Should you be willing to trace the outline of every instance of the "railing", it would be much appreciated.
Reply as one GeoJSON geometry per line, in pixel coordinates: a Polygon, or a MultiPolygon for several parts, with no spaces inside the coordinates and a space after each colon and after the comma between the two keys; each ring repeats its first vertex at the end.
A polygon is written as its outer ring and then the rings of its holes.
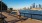
{"type": "MultiPolygon", "coordinates": [[[[24,17],[26,17],[26,15],[25,14],[31,15],[30,16],[30,18],[33,19],[38,19],[42,20],[42,14],[35,14],[25,13],[19,13],[21,14],[19,15],[24,14],[24,17]],[[33,16],[34,16],[34,17],[33,18],[33,16]]],[[[29,17],[28,15],[27,17],[29,17]]]]}

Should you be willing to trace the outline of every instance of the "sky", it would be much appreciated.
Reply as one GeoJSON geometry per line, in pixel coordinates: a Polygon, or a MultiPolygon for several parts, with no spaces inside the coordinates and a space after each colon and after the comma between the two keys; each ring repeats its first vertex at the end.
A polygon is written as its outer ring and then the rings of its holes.
{"type": "Polygon", "coordinates": [[[8,7],[9,8],[18,9],[26,7],[28,8],[30,6],[34,3],[37,5],[40,4],[42,5],[42,0],[2,0],[8,7]]]}

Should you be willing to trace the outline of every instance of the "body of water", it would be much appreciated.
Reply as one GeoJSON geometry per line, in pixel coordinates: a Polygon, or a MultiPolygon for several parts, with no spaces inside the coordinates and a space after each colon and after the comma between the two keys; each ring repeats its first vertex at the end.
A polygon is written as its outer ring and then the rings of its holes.
{"type": "Polygon", "coordinates": [[[34,10],[36,11],[32,10],[20,10],[21,16],[25,16],[29,18],[31,18],[31,14],[32,14],[32,18],[35,19],[40,19],[41,21],[42,17],[42,11],[34,10]],[[24,15],[24,13],[25,13],[25,14],[24,15]],[[33,14],[34,14],[34,15],[33,16],[33,14]]]}

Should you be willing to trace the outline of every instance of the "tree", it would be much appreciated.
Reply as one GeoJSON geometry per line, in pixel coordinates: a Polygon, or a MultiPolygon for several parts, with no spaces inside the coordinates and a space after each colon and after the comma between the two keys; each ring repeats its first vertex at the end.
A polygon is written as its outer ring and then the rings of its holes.
{"type": "Polygon", "coordinates": [[[8,8],[7,12],[10,13],[13,9],[14,8],[8,8]]]}
{"type": "Polygon", "coordinates": [[[3,10],[7,10],[7,6],[4,2],[0,1],[0,11],[3,10]],[[2,9],[1,7],[2,5],[2,9]],[[2,3],[1,4],[1,2],[2,2],[2,3]]]}
{"type": "Polygon", "coordinates": [[[14,8],[10,8],[11,12],[13,9],[14,8]]]}

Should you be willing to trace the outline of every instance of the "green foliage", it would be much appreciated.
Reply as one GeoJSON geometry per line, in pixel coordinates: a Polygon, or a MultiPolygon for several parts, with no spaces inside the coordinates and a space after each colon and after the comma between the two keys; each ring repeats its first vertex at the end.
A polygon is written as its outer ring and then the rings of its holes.
{"type": "Polygon", "coordinates": [[[14,8],[10,8],[11,12],[13,9],[14,8]]]}

